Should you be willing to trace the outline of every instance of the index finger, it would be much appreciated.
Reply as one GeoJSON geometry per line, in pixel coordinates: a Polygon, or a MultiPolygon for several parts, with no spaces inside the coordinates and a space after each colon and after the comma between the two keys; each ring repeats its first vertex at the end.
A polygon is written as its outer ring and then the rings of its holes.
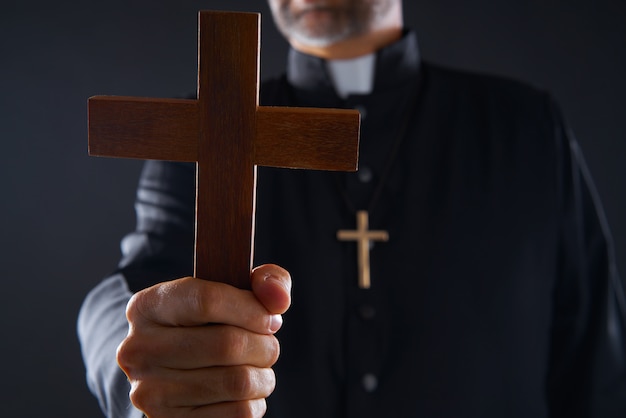
{"type": "Polygon", "coordinates": [[[251,291],[239,289],[223,283],[208,281],[189,277],[161,283],[136,293],[130,300],[127,307],[127,317],[131,325],[150,324],[175,327],[180,326],[186,327],[217,323],[231,325],[239,327],[262,334],[274,333],[282,322],[280,315],[272,315],[258,300],[251,291]]]}

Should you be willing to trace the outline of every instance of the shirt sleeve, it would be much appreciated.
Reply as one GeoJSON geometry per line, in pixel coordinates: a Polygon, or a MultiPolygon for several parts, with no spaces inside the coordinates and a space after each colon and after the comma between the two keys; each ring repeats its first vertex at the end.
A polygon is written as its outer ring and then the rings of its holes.
{"type": "Polygon", "coordinates": [[[125,314],[126,305],[131,295],[122,276],[118,274],[103,281],[90,292],[84,301],[79,314],[77,331],[81,345],[81,349],[87,374],[87,383],[90,390],[96,397],[105,416],[109,418],[140,418],[144,415],[133,406],[129,399],[130,384],[116,362],[116,348],[126,335],[128,330],[128,325],[125,314]]]}
{"type": "Polygon", "coordinates": [[[193,216],[195,195],[194,164],[175,163],[158,161],[146,161],[139,182],[135,204],[137,218],[135,230],[123,238],[121,245],[122,257],[116,271],[92,290],[85,299],[79,314],[77,330],[87,374],[88,387],[98,400],[102,411],[110,418],[139,418],[144,415],[133,407],[129,399],[130,386],[124,374],[118,366],[116,360],[116,348],[126,336],[128,328],[125,312],[126,306],[133,293],[163,281],[191,275],[193,264],[193,216]]]}
{"type": "Polygon", "coordinates": [[[133,293],[163,281],[193,275],[194,235],[195,185],[195,170],[193,164],[158,161],[146,161],[139,182],[135,204],[137,219],[135,231],[125,236],[121,243],[122,257],[116,272],[122,274],[133,293]]]}
{"type": "Polygon", "coordinates": [[[548,397],[551,409],[551,417],[580,417],[614,418],[626,416],[626,326],[626,310],[621,280],[617,271],[612,241],[602,207],[577,142],[563,123],[555,107],[557,117],[556,134],[562,160],[559,168],[561,213],[560,235],[559,270],[554,295],[553,332],[548,381],[548,397]]]}

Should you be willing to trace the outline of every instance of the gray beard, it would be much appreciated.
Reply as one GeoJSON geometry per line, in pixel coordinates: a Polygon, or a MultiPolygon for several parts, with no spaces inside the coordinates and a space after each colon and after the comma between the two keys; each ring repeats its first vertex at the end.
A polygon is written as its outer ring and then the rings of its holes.
{"type": "Polygon", "coordinates": [[[309,45],[315,47],[326,47],[343,40],[347,39],[353,32],[350,28],[346,28],[340,32],[329,34],[319,35],[313,34],[297,29],[292,29],[287,33],[292,39],[302,44],[309,45]]]}
{"type": "Polygon", "coordinates": [[[292,16],[286,6],[280,13],[280,18],[277,22],[282,33],[288,38],[303,44],[318,47],[325,47],[359,34],[364,32],[367,19],[362,16],[353,16],[347,21],[342,21],[342,17],[336,16],[334,21],[329,24],[324,28],[308,28],[300,25],[297,17],[292,16]]]}

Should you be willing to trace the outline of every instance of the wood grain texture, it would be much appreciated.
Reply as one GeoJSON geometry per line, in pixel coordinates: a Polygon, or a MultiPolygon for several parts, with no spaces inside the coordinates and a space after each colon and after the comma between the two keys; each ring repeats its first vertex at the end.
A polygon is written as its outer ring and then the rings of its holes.
{"type": "Polygon", "coordinates": [[[89,149],[90,155],[197,162],[196,229],[194,274],[197,278],[225,282],[241,288],[249,288],[253,254],[256,172],[256,165],[333,170],[356,170],[358,154],[359,113],[349,110],[268,108],[258,107],[260,14],[200,11],[199,15],[198,62],[198,100],[153,99],[125,97],[97,96],[89,99],[89,149]]]}
{"type": "Polygon", "coordinates": [[[110,156],[130,158],[182,161],[197,161],[198,149],[198,109],[196,100],[154,99],[107,96],[95,96],[88,99],[89,129],[89,154],[96,156],[110,156]]]}
{"type": "Polygon", "coordinates": [[[253,158],[253,143],[255,135],[255,116],[258,102],[259,58],[259,36],[260,14],[200,12],[198,101],[200,110],[200,137],[207,139],[200,142],[197,178],[197,209],[195,277],[218,281],[226,281],[240,288],[250,288],[250,274],[253,252],[255,173],[253,158]]]}
{"type": "Polygon", "coordinates": [[[257,114],[255,153],[255,164],[264,166],[347,171],[356,171],[358,167],[358,155],[360,116],[359,112],[355,110],[271,107],[259,107],[257,114]]]}

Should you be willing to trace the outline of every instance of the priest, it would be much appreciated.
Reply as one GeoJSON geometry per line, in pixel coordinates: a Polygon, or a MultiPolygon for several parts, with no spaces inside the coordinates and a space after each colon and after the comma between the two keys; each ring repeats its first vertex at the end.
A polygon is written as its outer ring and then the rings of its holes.
{"type": "MultiPolygon", "coordinates": [[[[277,25],[291,45],[285,75],[262,84],[261,103],[267,105],[352,108],[361,110],[362,128],[359,172],[353,174],[259,168],[255,268],[251,275],[251,292],[192,277],[194,197],[194,167],[184,163],[146,162],[137,193],[137,228],[122,240],[123,255],[116,273],[96,286],[85,299],[77,324],[90,386],[107,417],[217,417],[242,416],[347,418],[352,417],[626,417],[625,303],[608,228],[579,147],[549,93],[512,80],[442,68],[421,59],[415,33],[403,26],[402,0],[268,0],[277,25]]],[[[210,244],[220,246],[220,236],[210,244]]]]}

